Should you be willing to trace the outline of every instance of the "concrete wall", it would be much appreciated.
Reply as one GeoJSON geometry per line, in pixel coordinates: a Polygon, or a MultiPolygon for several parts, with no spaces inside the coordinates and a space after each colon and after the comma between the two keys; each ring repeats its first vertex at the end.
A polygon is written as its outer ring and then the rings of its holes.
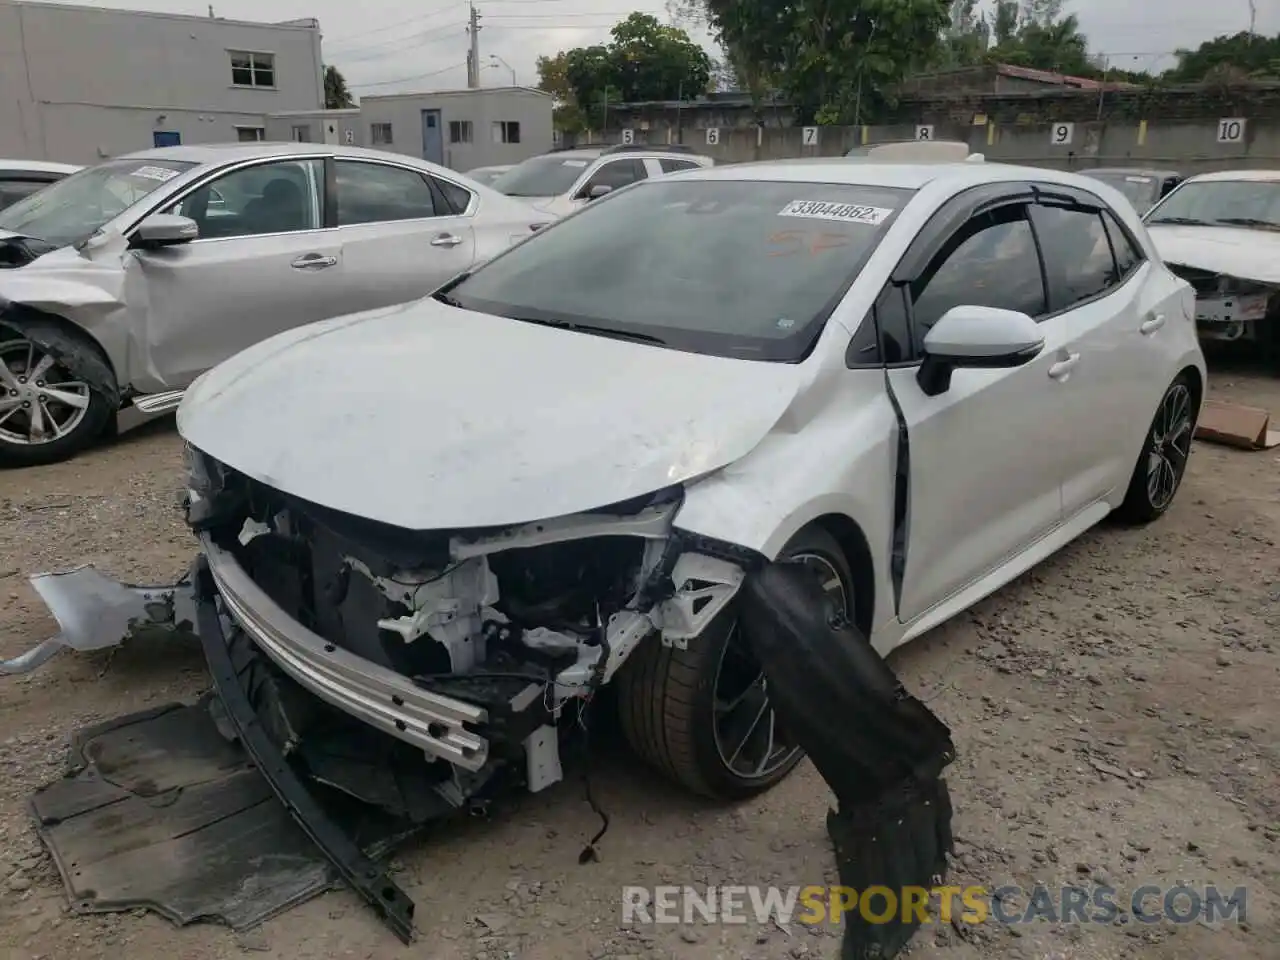
{"type": "Polygon", "coordinates": [[[323,107],[319,24],[268,25],[216,19],[0,0],[0,156],[84,163],[152,146],[154,131],[176,131],[186,143],[237,140],[237,126],[263,127],[265,113],[323,107]],[[275,55],[275,88],[246,88],[233,86],[229,50],[245,50],[275,55]]]}
{"type": "MultiPolygon", "coordinates": [[[[705,132],[719,117],[719,111],[686,111],[679,128],[652,118],[647,129],[633,128],[635,142],[687,144],[725,163],[807,156],[837,156],[862,143],[915,138],[917,125],[932,125],[934,139],[962,140],[992,160],[1073,169],[1098,166],[1144,164],[1194,173],[1235,167],[1280,168],[1280,83],[1233,91],[1189,90],[1166,92],[1132,92],[1028,94],[903,100],[898,107],[898,122],[868,127],[822,127],[817,146],[804,146],[800,127],[719,128],[719,145],[708,145],[705,132]],[[1218,140],[1219,121],[1228,118],[1245,118],[1240,142],[1222,143],[1218,140]],[[1053,132],[1061,122],[1073,125],[1068,143],[1053,143],[1053,132]]],[[[595,141],[621,142],[621,129],[612,129],[595,141]]]]}
{"type": "Polygon", "coordinates": [[[475,167],[515,163],[552,149],[552,97],[538,91],[516,87],[383,96],[362,98],[360,106],[362,131],[366,145],[423,158],[423,132],[422,111],[436,109],[441,111],[445,166],[464,172],[475,167]],[[500,121],[514,121],[520,124],[520,143],[494,143],[492,124],[500,121]],[[450,122],[471,122],[471,143],[450,143],[450,122]],[[380,123],[391,123],[393,143],[385,146],[372,144],[371,126],[380,123]]]}

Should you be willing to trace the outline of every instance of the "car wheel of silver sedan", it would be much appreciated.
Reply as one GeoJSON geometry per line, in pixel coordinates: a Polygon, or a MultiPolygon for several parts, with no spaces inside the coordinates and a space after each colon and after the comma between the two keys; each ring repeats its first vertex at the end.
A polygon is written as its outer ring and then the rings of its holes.
{"type": "MultiPolygon", "coordinates": [[[[101,434],[112,413],[109,403],[86,382],[68,369],[54,352],[18,334],[0,341],[0,467],[18,467],[52,463],[67,459],[84,448],[101,434]]],[[[70,352],[81,352],[86,348],[68,335],[65,347],[70,352]]]]}
{"type": "Polygon", "coordinates": [[[1149,523],[1163,515],[1170,507],[1183,479],[1190,455],[1199,407],[1199,390],[1197,382],[1185,371],[1171,383],[1161,400],[1145,440],[1124,501],[1115,513],[1121,521],[1137,524],[1149,523]]]}
{"type": "MultiPolygon", "coordinates": [[[[636,651],[619,676],[619,706],[623,729],[631,745],[644,759],[693,792],[718,799],[738,799],[765,791],[785,778],[804,755],[774,714],[762,669],[739,636],[734,606],[730,607],[684,650],[664,647],[658,637],[651,637],[636,651]]],[[[779,557],[805,565],[823,583],[824,591],[851,616],[854,609],[853,575],[837,542],[822,528],[810,525],[791,539],[779,557]]]]}

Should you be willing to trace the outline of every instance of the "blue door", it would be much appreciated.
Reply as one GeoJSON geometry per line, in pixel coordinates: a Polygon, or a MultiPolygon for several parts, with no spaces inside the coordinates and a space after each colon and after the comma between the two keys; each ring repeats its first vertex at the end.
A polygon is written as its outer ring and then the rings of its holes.
{"type": "Polygon", "coordinates": [[[153,131],[153,144],[156,148],[177,146],[181,145],[181,136],[179,132],[175,131],[153,131]]]}
{"type": "Polygon", "coordinates": [[[444,161],[443,140],[441,125],[440,110],[422,110],[423,130],[423,156],[427,161],[442,165],[444,161]]]}

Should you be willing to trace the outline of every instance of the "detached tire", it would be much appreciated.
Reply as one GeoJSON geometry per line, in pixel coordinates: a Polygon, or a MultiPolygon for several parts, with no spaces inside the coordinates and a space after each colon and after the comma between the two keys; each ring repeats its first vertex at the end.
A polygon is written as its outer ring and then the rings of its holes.
{"type": "MultiPolygon", "coordinates": [[[[737,604],[732,604],[698,637],[690,640],[686,650],[663,646],[658,636],[650,636],[632,655],[619,674],[617,686],[619,713],[624,734],[634,750],[648,763],[695,794],[722,800],[742,799],[766,791],[784,779],[803,757],[803,752],[789,743],[768,706],[763,686],[751,681],[760,671],[737,633],[737,604]],[[746,729],[754,718],[758,722],[736,752],[736,731],[746,729]]],[[[847,613],[853,613],[853,577],[848,562],[834,537],[813,524],[799,531],[781,551],[779,559],[797,560],[813,568],[833,597],[838,589],[847,613]]]]}
{"type": "Polygon", "coordinates": [[[98,440],[115,416],[117,403],[93,384],[114,383],[114,375],[92,342],[51,322],[35,319],[33,331],[40,343],[25,334],[24,323],[0,327],[0,430],[0,468],[17,468],[49,464],[66,461],[98,440]],[[65,357],[74,357],[78,373],[68,368],[65,357]]]}
{"type": "Polygon", "coordinates": [[[1147,434],[1124,501],[1115,512],[1116,519],[1123,523],[1138,525],[1150,523],[1162,516],[1170,507],[1183,479],[1190,453],[1198,412],[1196,390],[1189,374],[1181,373],[1170,385],[1162,398],[1147,434]]]}

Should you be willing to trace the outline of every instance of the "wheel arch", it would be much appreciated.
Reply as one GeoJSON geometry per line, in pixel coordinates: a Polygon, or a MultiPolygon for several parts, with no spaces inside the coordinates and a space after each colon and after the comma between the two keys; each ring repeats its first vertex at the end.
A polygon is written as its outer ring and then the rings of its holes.
{"type": "Polygon", "coordinates": [[[118,371],[106,348],[91,331],[60,314],[20,303],[9,303],[0,308],[0,338],[6,330],[28,338],[49,351],[107,397],[118,407],[120,402],[121,390],[118,371]],[[60,347],[46,342],[51,331],[82,345],[101,366],[96,369],[92,362],[83,362],[60,347]]]}

